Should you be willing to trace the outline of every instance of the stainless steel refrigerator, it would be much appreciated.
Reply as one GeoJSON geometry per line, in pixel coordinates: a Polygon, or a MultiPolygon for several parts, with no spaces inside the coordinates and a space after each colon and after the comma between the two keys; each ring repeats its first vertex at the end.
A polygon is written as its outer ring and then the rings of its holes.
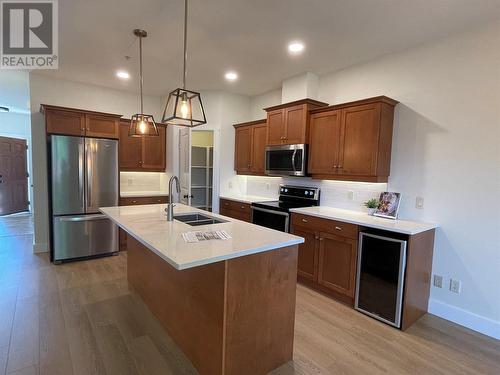
{"type": "Polygon", "coordinates": [[[52,135],[50,140],[51,158],[51,201],[53,262],[58,263],[67,260],[118,252],[118,228],[104,215],[99,212],[99,207],[117,206],[119,197],[118,176],[118,141],[114,140],[66,136],[52,135]]]}

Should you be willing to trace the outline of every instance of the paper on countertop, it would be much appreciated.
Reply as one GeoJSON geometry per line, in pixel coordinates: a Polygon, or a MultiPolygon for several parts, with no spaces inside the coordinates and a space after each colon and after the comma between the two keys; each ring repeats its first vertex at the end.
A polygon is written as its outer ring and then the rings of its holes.
{"type": "Polygon", "coordinates": [[[190,243],[194,243],[202,241],[213,240],[226,240],[232,238],[226,231],[222,230],[215,231],[207,231],[205,232],[197,231],[181,233],[185,242],[190,243]]]}

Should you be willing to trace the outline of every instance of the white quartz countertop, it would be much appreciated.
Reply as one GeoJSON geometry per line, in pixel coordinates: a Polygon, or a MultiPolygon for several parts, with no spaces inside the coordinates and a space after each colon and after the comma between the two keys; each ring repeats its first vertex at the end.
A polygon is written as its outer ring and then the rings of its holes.
{"type": "Polygon", "coordinates": [[[286,247],[304,242],[303,238],[220,215],[200,210],[178,203],[174,208],[174,214],[193,212],[199,212],[209,216],[213,216],[228,221],[224,223],[199,226],[191,226],[176,220],[167,222],[165,212],[166,204],[126,206],[99,208],[100,210],[119,226],[156,254],[166,261],[175,268],[180,270],[208,264],[252,254],[286,247]],[[226,231],[232,238],[227,240],[214,240],[195,243],[186,243],[181,234],[190,231],[197,231],[218,230],[218,229],[226,231]]]}
{"type": "Polygon", "coordinates": [[[169,192],[165,191],[121,191],[119,196],[124,198],[131,197],[150,197],[163,196],[167,196],[169,192]]]}
{"type": "Polygon", "coordinates": [[[252,204],[250,203],[256,202],[273,201],[278,200],[278,197],[270,198],[263,197],[250,195],[220,195],[220,198],[234,201],[238,202],[252,204]]]}
{"type": "Polygon", "coordinates": [[[319,206],[315,207],[297,208],[291,210],[291,212],[314,216],[326,219],[336,220],[348,223],[405,234],[413,235],[433,229],[437,228],[439,226],[434,223],[419,222],[399,219],[395,220],[387,219],[368,215],[367,213],[330,207],[324,206],[319,206]]]}

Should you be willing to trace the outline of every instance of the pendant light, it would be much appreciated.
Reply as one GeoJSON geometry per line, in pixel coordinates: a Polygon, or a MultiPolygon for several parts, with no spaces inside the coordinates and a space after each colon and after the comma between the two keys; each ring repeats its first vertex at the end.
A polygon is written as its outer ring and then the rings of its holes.
{"type": "Polygon", "coordinates": [[[147,37],[147,31],[140,29],[136,29],[132,32],[139,38],[140,72],[140,113],[132,116],[130,124],[129,132],[129,136],[135,137],[154,136],[158,136],[159,134],[153,115],[144,114],[143,105],[143,81],[142,58],[142,38],[147,37]]]}
{"type": "Polygon", "coordinates": [[[201,98],[200,93],[192,91],[186,89],[186,74],[187,52],[187,28],[188,6],[188,0],[184,0],[184,41],[183,48],[184,52],[183,59],[183,67],[182,88],[178,88],[170,93],[162,117],[162,122],[174,125],[189,127],[195,127],[206,123],[206,118],[201,98]]]}

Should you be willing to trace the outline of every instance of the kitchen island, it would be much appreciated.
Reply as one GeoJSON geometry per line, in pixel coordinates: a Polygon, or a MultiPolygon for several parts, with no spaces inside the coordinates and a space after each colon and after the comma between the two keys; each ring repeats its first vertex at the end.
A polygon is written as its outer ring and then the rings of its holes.
{"type": "Polygon", "coordinates": [[[100,209],[104,213],[127,233],[128,239],[127,273],[128,281],[201,374],[264,374],[292,360],[293,347],[298,244],[304,242],[302,238],[178,204],[174,209],[174,215],[197,212],[225,221],[218,224],[191,226],[177,220],[168,222],[164,212],[166,205],[158,205],[110,207],[100,209]],[[213,240],[187,244],[181,236],[184,232],[214,230],[227,231],[232,238],[225,240],[213,240]]]}

